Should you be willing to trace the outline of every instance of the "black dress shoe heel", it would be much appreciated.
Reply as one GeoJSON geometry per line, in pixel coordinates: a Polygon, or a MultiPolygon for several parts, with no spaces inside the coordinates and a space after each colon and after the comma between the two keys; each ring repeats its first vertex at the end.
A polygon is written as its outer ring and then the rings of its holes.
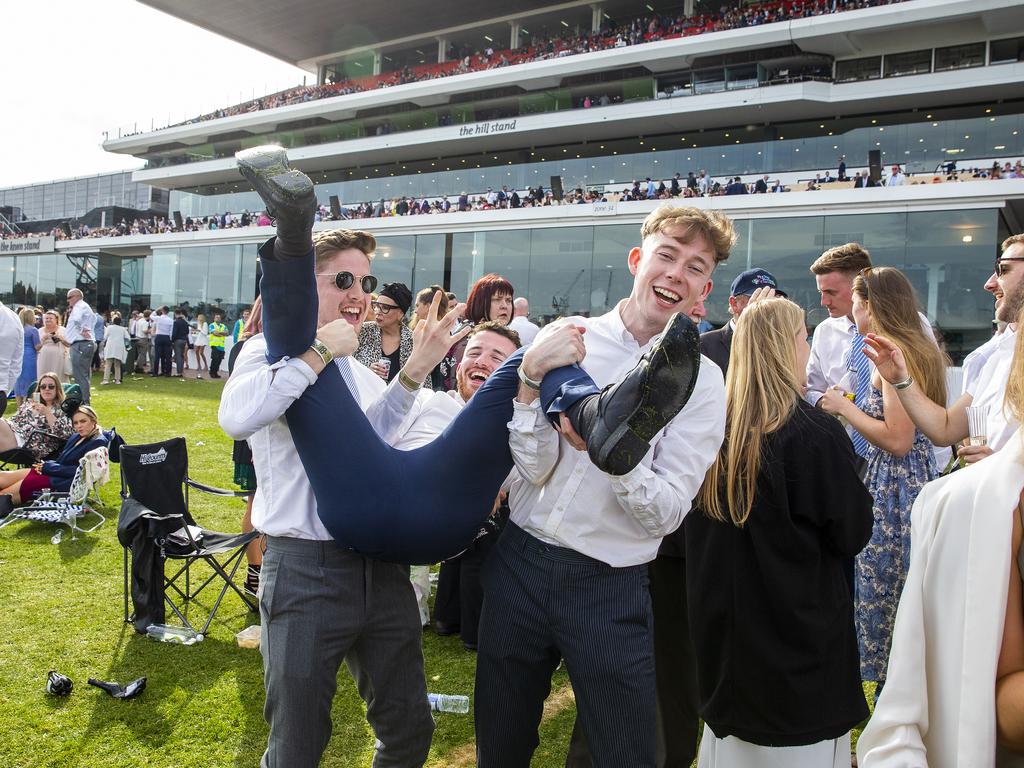
{"type": "Polygon", "coordinates": [[[240,173],[250,182],[265,204],[269,216],[274,217],[280,247],[275,246],[275,252],[285,256],[301,256],[308,252],[312,246],[311,236],[317,204],[313,183],[304,173],[290,168],[285,150],[279,146],[269,145],[241,151],[235,155],[240,173]]]}
{"type": "Polygon", "coordinates": [[[624,378],[592,397],[570,416],[577,431],[586,442],[591,460],[597,467],[611,475],[623,475],[635,468],[650,449],[650,443],[683,408],[691,396],[698,377],[700,361],[699,334],[694,323],[685,316],[677,313],[669,321],[661,337],[624,378]]]}

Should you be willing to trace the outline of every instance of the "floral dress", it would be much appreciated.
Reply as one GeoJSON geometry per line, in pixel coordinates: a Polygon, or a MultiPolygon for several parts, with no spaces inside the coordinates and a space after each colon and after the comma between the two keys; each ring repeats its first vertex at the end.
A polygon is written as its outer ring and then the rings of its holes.
{"type": "MultiPolygon", "coordinates": [[[[910,525],[912,505],[923,486],[938,475],[930,441],[919,431],[915,431],[913,447],[902,459],[870,443],[865,456],[868,463],[866,485],[874,500],[874,525],[870,541],[857,557],[855,564],[855,618],[860,652],[862,677],[865,681],[884,682],[888,660],[896,611],[910,561],[910,525]]],[[[883,420],[882,393],[873,387],[864,407],[865,414],[883,420]]]]}
{"type": "Polygon", "coordinates": [[[28,400],[22,404],[12,417],[7,419],[8,424],[14,433],[18,436],[20,444],[38,460],[43,459],[58,451],[73,432],[71,420],[59,406],[53,407],[54,423],[50,425],[43,414],[36,411],[34,400],[28,400]]]}

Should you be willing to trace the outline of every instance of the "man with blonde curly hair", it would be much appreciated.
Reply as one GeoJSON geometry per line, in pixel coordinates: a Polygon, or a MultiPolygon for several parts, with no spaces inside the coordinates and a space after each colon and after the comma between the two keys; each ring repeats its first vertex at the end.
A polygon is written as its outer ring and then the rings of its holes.
{"type": "MultiPolygon", "coordinates": [[[[528,766],[537,744],[537,729],[555,665],[563,658],[573,685],[580,727],[586,739],[594,766],[656,766],[656,689],[648,563],[655,559],[662,538],[679,527],[724,437],[725,396],[722,372],[709,360],[702,358],[685,405],[652,440],[637,447],[645,455],[636,467],[619,476],[601,471],[589,455],[571,450],[583,445],[563,416],[560,433],[534,415],[540,407],[539,394],[524,383],[519,392],[510,428],[510,447],[523,482],[512,487],[510,520],[487,565],[479,640],[475,702],[478,766],[528,766]]],[[[641,243],[629,251],[626,262],[633,279],[630,295],[601,317],[568,319],[565,324],[586,343],[586,356],[580,365],[600,387],[612,383],[641,359],[676,314],[684,316],[711,292],[714,268],[727,258],[736,238],[731,221],[719,212],[690,207],[663,206],[648,216],[641,229],[641,243]]],[[[532,356],[543,342],[543,333],[524,356],[521,372],[526,383],[548,373],[543,360],[532,356]]],[[[585,406],[572,425],[596,416],[585,406]]]]}

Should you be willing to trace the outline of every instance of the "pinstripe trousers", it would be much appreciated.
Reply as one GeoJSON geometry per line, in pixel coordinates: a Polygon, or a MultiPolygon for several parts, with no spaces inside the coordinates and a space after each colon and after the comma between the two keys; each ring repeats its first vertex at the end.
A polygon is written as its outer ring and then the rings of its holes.
{"type": "Polygon", "coordinates": [[[484,603],[481,617],[475,693],[475,715],[478,768],[527,768],[539,742],[537,729],[551,684],[551,674],[563,658],[575,693],[579,723],[583,728],[597,768],[655,768],[656,733],[655,674],[653,653],[652,616],[647,564],[618,569],[571,550],[543,543],[510,522],[483,568],[484,603]]]}

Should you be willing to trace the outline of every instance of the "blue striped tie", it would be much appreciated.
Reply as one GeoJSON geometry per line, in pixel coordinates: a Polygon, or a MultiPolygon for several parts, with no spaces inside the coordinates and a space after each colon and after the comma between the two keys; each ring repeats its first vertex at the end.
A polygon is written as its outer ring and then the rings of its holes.
{"type": "MultiPolygon", "coordinates": [[[[863,353],[865,342],[864,336],[857,331],[855,326],[852,326],[853,332],[847,358],[847,370],[854,372],[856,378],[854,403],[859,409],[863,410],[869,394],[871,367],[870,361],[863,353]]],[[[865,456],[868,445],[867,440],[855,429],[851,431],[851,436],[856,453],[861,456],[865,456]]]]}

